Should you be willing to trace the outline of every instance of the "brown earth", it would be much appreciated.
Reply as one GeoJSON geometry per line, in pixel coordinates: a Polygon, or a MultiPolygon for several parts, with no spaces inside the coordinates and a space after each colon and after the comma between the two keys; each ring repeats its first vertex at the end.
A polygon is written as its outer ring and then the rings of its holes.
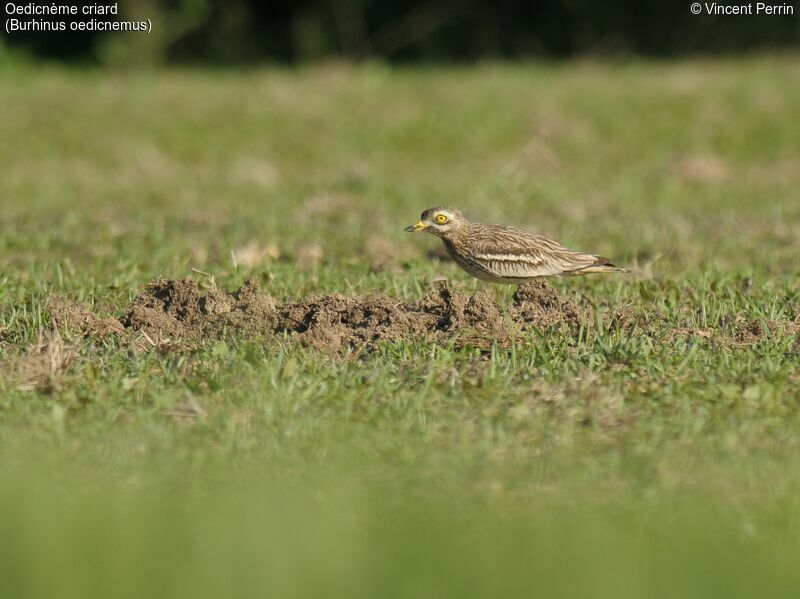
{"type": "Polygon", "coordinates": [[[473,346],[488,347],[493,343],[508,344],[519,327],[550,329],[557,327],[571,328],[577,326],[585,316],[574,302],[562,298],[545,283],[535,283],[520,288],[506,317],[485,291],[469,295],[441,283],[420,300],[410,302],[394,299],[382,294],[353,298],[337,294],[329,294],[281,304],[262,292],[257,279],[251,278],[236,292],[203,291],[191,280],[158,280],[150,284],[133,302],[121,323],[128,331],[140,331],[155,342],[166,338],[192,340],[221,336],[228,332],[237,332],[250,336],[288,334],[311,346],[332,351],[369,346],[379,341],[421,338],[454,339],[473,346]]]}
{"type": "Polygon", "coordinates": [[[50,296],[47,304],[53,323],[56,327],[64,327],[82,332],[89,337],[104,338],[112,334],[118,334],[124,332],[124,328],[119,321],[111,317],[101,317],[80,305],[60,296],[50,296]]]}
{"type": "MultiPolygon", "coordinates": [[[[416,301],[405,301],[378,294],[355,298],[334,293],[282,303],[263,292],[257,279],[252,278],[233,293],[202,289],[192,280],[157,279],[135,298],[121,319],[104,318],[63,298],[53,297],[49,304],[55,326],[82,332],[88,338],[101,339],[114,335],[139,347],[162,349],[191,346],[206,339],[219,339],[230,333],[252,337],[287,336],[309,346],[332,352],[369,349],[382,341],[425,339],[487,350],[494,345],[505,346],[534,329],[575,337],[581,327],[590,328],[595,325],[594,309],[584,302],[578,303],[555,290],[542,280],[519,286],[509,306],[501,307],[484,291],[467,294],[444,283],[437,283],[427,295],[416,301]]],[[[800,328],[796,323],[767,323],[765,328],[760,321],[736,320],[732,336],[715,329],[678,328],[665,326],[665,317],[655,310],[632,305],[613,308],[603,314],[603,327],[669,340],[679,338],[705,338],[728,347],[752,345],[767,336],[769,331],[800,328]]]]}

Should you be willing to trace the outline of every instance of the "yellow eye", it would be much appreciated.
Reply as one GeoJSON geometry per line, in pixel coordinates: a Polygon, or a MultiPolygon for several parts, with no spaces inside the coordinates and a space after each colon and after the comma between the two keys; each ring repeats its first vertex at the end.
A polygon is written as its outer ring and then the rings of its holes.
{"type": "Polygon", "coordinates": [[[435,217],[435,221],[439,224],[444,224],[448,221],[448,217],[444,214],[440,214],[435,217]]]}

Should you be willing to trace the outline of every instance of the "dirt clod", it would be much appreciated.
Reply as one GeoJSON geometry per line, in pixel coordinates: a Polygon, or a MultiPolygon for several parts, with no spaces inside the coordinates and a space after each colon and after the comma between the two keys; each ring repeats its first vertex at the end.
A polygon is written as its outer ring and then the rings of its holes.
{"type": "Polygon", "coordinates": [[[57,295],[50,297],[47,304],[54,324],[58,327],[62,327],[81,332],[87,337],[104,338],[110,335],[121,333],[125,330],[119,321],[111,317],[101,317],[77,303],[57,295]]]}
{"type": "Polygon", "coordinates": [[[206,337],[219,337],[227,329],[251,335],[272,333],[276,305],[272,298],[262,293],[257,279],[251,278],[236,292],[228,294],[213,290],[205,293],[191,280],[171,280],[159,279],[147,286],[144,292],[135,298],[122,323],[127,328],[145,332],[149,337],[160,339],[166,338],[199,339],[206,337]]]}
{"type": "Polygon", "coordinates": [[[528,283],[519,287],[513,297],[514,316],[523,322],[544,329],[564,324],[573,327],[578,327],[587,317],[586,310],[579,307],[575,301],[559,293],[542,280],[528,283]]]}
{"type": "Polygon", "coordinates": [[[280,304],[261,290],[258,281],[253,277],[235,292],[203,291],[191,280],[155,280],[133,302],[122,322],[126,329],[143,332],[152,340],[176,339],[197,340],[233,332],[250,335],[290,334],[310,346],[331,351],[369,347],[378,342],[425,337],[488,349],[493,343],[508,344],[521,329],[533,326],[543,328],[580,323],[583,314],[574,302],[562,298],[544,283],[519,293],[509,313],[505,314],[485,291],[470,295],[439,282],[426,296],[416,301],[402,301],[380,294],[357,298],[331,294],[280,304]]]}
{"type": "Polygon", "coordinates": [[[736,325],[735,330],[735,341],[740,344],[752,344],[759,341],[768,335],[768,332],[759,320],[747,320],[736,325]]]}

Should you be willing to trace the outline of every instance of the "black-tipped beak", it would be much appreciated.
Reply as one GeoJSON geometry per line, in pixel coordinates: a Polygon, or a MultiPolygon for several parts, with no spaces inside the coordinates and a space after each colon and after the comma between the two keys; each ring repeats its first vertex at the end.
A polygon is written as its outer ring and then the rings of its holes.
{"type": "Polygon", "coordinates": [[[405,232],[418,232],[428,228],[430,225],[427,224],[421,221],[417,223],[409,226],[404,229],[405,232]]]}

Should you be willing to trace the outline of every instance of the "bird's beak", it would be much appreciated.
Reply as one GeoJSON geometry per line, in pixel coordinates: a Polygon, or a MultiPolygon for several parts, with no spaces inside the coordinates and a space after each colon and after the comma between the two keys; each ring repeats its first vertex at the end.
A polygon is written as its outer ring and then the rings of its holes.
{"type": "Polygon", "coordinates": [[[405,232],[418,232],[427,229],[430,225],[423,222],[422,220],[417,223],[409,226],[404,229],[405,232]]]}

